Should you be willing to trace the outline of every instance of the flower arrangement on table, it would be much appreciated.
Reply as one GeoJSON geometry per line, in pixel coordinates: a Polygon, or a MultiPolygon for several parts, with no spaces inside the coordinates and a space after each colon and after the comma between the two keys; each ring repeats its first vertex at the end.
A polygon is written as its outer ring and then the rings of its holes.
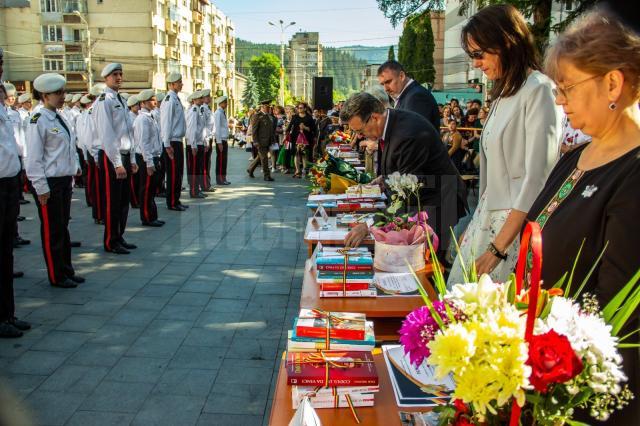
{"type": "Polygon", "coordinates": [[[339,144],[348,144],[351,142],[351,138],[350,134],[341,130],[337,130],[330,134],[328,138],[329,143],[332,144],[338,145],[339,144]]]}
{"type": "Polygon", "coordinates": [[[422,186],[415,175],[394,173],[385,180],[386,187],[392,192],[390,205],[385,212],[376,213],[376,220],[370,231],[376,243],[376,268],[386,271],[399,272],[406,270],[405,261],[408,257],[411,266],[418,269],[424,268],[426,256],[429,252],[427,248],[427,241],[432,241],[436,251],[438,246],[438,238],[434,231],[427,223],[428,216],[426,212],[421,211],[419,193],[422,186]],[[416,197],[418,212],[413,215],[408,212],[411,207],[411,197],[416,197]],[[405,206],[407,213],[399,214],[405,206]]]}
{"type": "Polygon", "coordinates": [[[332,179],[334,182],[341,181],[346,185],[345,188],[352,185],[363,184],[369,183],[372,179],[369,174],[357,171],[352,165],[339,158],[326,154],[310,168],[309,177],[311,184],[311,192],[329,192],[332,188],[332,179]]]}
{"type": "Polygon", "coordinates": [[[602,310],[593,296],[586,294],[579,298],[589,277],[585,279],[575,292],[571,293],[571,277],[566,283],[562,280],[549,290],[540,290],[541,242],[539,236],[532,238],[532,252],[528,256],[530,232],[540,232],[534,223],[526,227],[516,274],[507,283],[494,283],[488,275],[477,276],[474,269],[464,272],[466,284],[458,284],[447,290],[440,268],[435,264],[434,283],[440,299],[431,302],[417,280],[425,305],[410,313],[402,323],[400,342],[414,366],[425,362],[434,367],[437,377],[451,376],[456,384],[452,405],[437,408],[442,425],[502,424],[519,425],[521,409],[527,418],[539,425],[583,425],[573,420],[576,409],[588,410],[590,416],[604,421],[616,410],[628,404],[633,395],[624,383],[627,379],[621,367],[622,359],[617,348],[638,347],[636,343],[622,343],[637,331],[618,337],[625,324],[640,303],[640,270],[602,310]],[[522,282],[525,276],[529,277],[530,288],[525,289],[522,282]]]}

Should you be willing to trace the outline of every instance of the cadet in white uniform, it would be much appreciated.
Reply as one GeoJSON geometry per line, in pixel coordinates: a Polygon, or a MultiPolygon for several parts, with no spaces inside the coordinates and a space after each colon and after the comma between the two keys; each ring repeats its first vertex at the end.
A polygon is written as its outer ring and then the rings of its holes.
{"type": "Polygon", "coordinates": [[[26,140],[29,154],[25,166],[27,176],[32,186],[32,190],[41,222],[41,240],[50,284],[56,287],[69,288],[76,287],[78,283],[84,282],[84,278],[75,275],[71,260],[71,244],[68,227],[70,215],[73,176],[81,173],[78,161],[74,133],[70,126],[56,110],[63,105],[65,80],[60,74],[49,73],[38,76],[34,82],[34,88],[41,94],[44,106],[40,111],[32,116],[28,127],[26,140]]]}
{"type": "Polygon", "coordinates": [[[94,118],[96,138],[100,140],[99,161],[101,172],[104,176],[104,191],[102,195],[104,211],[105,227],[103,244],[105,251],[120,254],[130,254],[129,250],[137,248],[134,244],[127,243],[123,237],[125,230],[128,216],[130,192],[127,177],[129,173],[137,173],[137,165],[132,160],[132,154],[133,129],[125,102],[118,92],[123,76],[122,65],[117,63],[106,65],[101,74],[105,79],[107,86],[94,105],[92,114],[94,118]]]}
{"type": "Polygon", "coordinates": [[[160,137],[160,128],[151,113],[157,109],[154,89],[149,89],[141,92],[138,96],[141,108],[134,123],[134,135],[136,150],[136,159],[138,166],[140,178],[139,198],[140,202],[140,215],[143,226],[159,227],[165,224],[158,219],[157,207],[154,198],[160,181],[163,177],[160,172],[161,156],[163,151],[163,147],[160,137]]]}
{"type": "Polygon", "coordinates": [[[165,166],[167,170],[166,199],[169,210],[184,211],[187,207],[180,203],[180,195],[183,177],[184,167],[183,148],[182,139],[184,138],[186,130],[186,124],[184,110],[178,94],[182,89],[182,77],[180,73],[172,72],[167,78],[168,86],[169,90],[162,103],[161,107],[160,120],[161,138],[165,151],[165,166]]]}
{"type": "MultiPolygon", "coordinates": [[[[139,172],[134,174],[129,174],[128,178],[130,190],[130,204],[131,208],[139,208],[139,188],[140,184],[139,177],[139,172]]],[[[139,101],[137,95],[130,95],[126,102],[129,109],[129,115],[132,128],[139,111],[139,101]]],[[[131,161],[137,165],[135,157],[137,150],[134,137],[132,149],[133,156],[131,161]]]]}
{"type": "Polygon", "coordinates": [[[84,140],[83,144],[86,151],[86,157],[90,174],[92,172],[90,195],[92,210],[92,216],[95,224],[104,224],[104,206],[102,205],[103,197],[102,195],[105,187],[105,173],[101,173],[98,161],[98,154],[100,147],[100,141],[95,134],[95,123],[93,117],[93,106],[98,98],[104,91],[103,83],[98,83],[91,88],[89,94],[85,96],[88,107],[84,117],[83,136],[84,140]]]}
{"type": "Polygon", "coordinates": [[[188,176],[190,188],[190,194],[191,198],[204,198],[206,197],[202,192],[204,185],[202,181],[204,165],[203,163],[204,157],[204,142],[203,138],[204,126],[204,121],[201,110],[202,100],[202,93],[196,90],[188,99],[191,104],[186,113],[186,152],[188,176]]]}
{"type": "MultiPolygon", "coordinates": [[[[13,242],[17,227],[17,219],[19,208],[20,181],[19,176],[21,167],[18,155],[18,149],[13,134],[12,124],[3,107],[6,91],[0,83],[0,338],[20,337],[24,333],[20,330],[26,330],[30,328],[29,324],[15,318],[15,309],[13,283],[14,274],[13,267],[13,242]]],[[[3,52],[0,47],[0,79],[3,71],[3,52]]]]}
{"type": "Polygon", "coordinates": [[[211,170],[211,158],[213,150],[214,125],[213,114],[210,108],[211,98],[211,90],[209,89],[202,90],[203,98],[203,104],[201,107],[205,127],[204,132],[205,162],[203,172],[204,192],[215,192],[215,188],[212,187],[210,174],[211,170]]]}
{"type": "MultiPolygon", "coordinates": [[[[161,161],[155,173],[157,178],[159,179],[159,184],[157,192],[158,196],[166,197],[166,181],[167,177],[166,173],[165,162],[166,153],[163,148],[163,154],[161,157],[161,161]]],[[[156,97],[157,105],[155,109],[150,113],[158,125],[158,128],[160,128],[160,113],[161,105],[166,95],[166,92],[158,91],[155,96],[156,97]]]]}
{"type": "Polygon", "coordinates": [[[215,138],[216,146],[216,181],[218,185],[228,185],[231,183],[226,180],[227,174],[228,140],[229,134],[229,128],[225,110],[227,106],[227,96],[221,96],[216,99],[218,107],[214,115],[215,138]]]}

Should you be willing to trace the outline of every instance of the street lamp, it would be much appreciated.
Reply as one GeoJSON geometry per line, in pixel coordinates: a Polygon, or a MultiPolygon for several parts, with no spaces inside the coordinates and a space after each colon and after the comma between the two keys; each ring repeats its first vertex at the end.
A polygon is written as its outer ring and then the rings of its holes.
{"type": "Polygon", "coordinates": [[[283,106],[285,102],[284,97],[284,44],[284,34],[286,29],[294,25],[297,23],[293,21],[285,25],[284,21],[280,19],[278,22],[279,25],[272,23],[274,22],[269,21],[268,24],[275,27],[279,26],[281,31],[280,48],[280,59],[281,63],[280,72],[280,104],[283,106]]]}
{"type": "Polygon", "coordinates": [[[88,79],[88,90],[90,90],[93,85],[92,61],[91,50],[91,36],[88,22],[86,20],[78,10],[74,10],[73,14],[79,17],[81,21],[86,27],[87,39],[87,58],[85,59],[87,67],[88,79]]]}

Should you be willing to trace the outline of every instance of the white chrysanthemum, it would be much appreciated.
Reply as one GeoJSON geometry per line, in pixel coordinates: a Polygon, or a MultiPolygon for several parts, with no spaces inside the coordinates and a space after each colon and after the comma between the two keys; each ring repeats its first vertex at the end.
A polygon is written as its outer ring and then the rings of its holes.
{"type": "Polygon", "coordinates": [[[465,314],[472,315],[492,309],[499,309],[505,305],[506,299],[503,285],[493,282],[489,275],[484,274],[479,279],[478,283],[455,284],[445,298],[456,301],[465,314]]]}

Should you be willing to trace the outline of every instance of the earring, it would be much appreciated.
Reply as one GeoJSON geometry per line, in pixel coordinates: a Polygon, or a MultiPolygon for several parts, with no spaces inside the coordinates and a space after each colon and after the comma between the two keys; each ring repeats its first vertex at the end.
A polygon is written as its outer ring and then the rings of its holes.
{"type": "Polygon", "coordinates": [[[613,111],[617,108],[617,104],[615,102],[611,102],[608,107],[611,111],[613,111]]]}

